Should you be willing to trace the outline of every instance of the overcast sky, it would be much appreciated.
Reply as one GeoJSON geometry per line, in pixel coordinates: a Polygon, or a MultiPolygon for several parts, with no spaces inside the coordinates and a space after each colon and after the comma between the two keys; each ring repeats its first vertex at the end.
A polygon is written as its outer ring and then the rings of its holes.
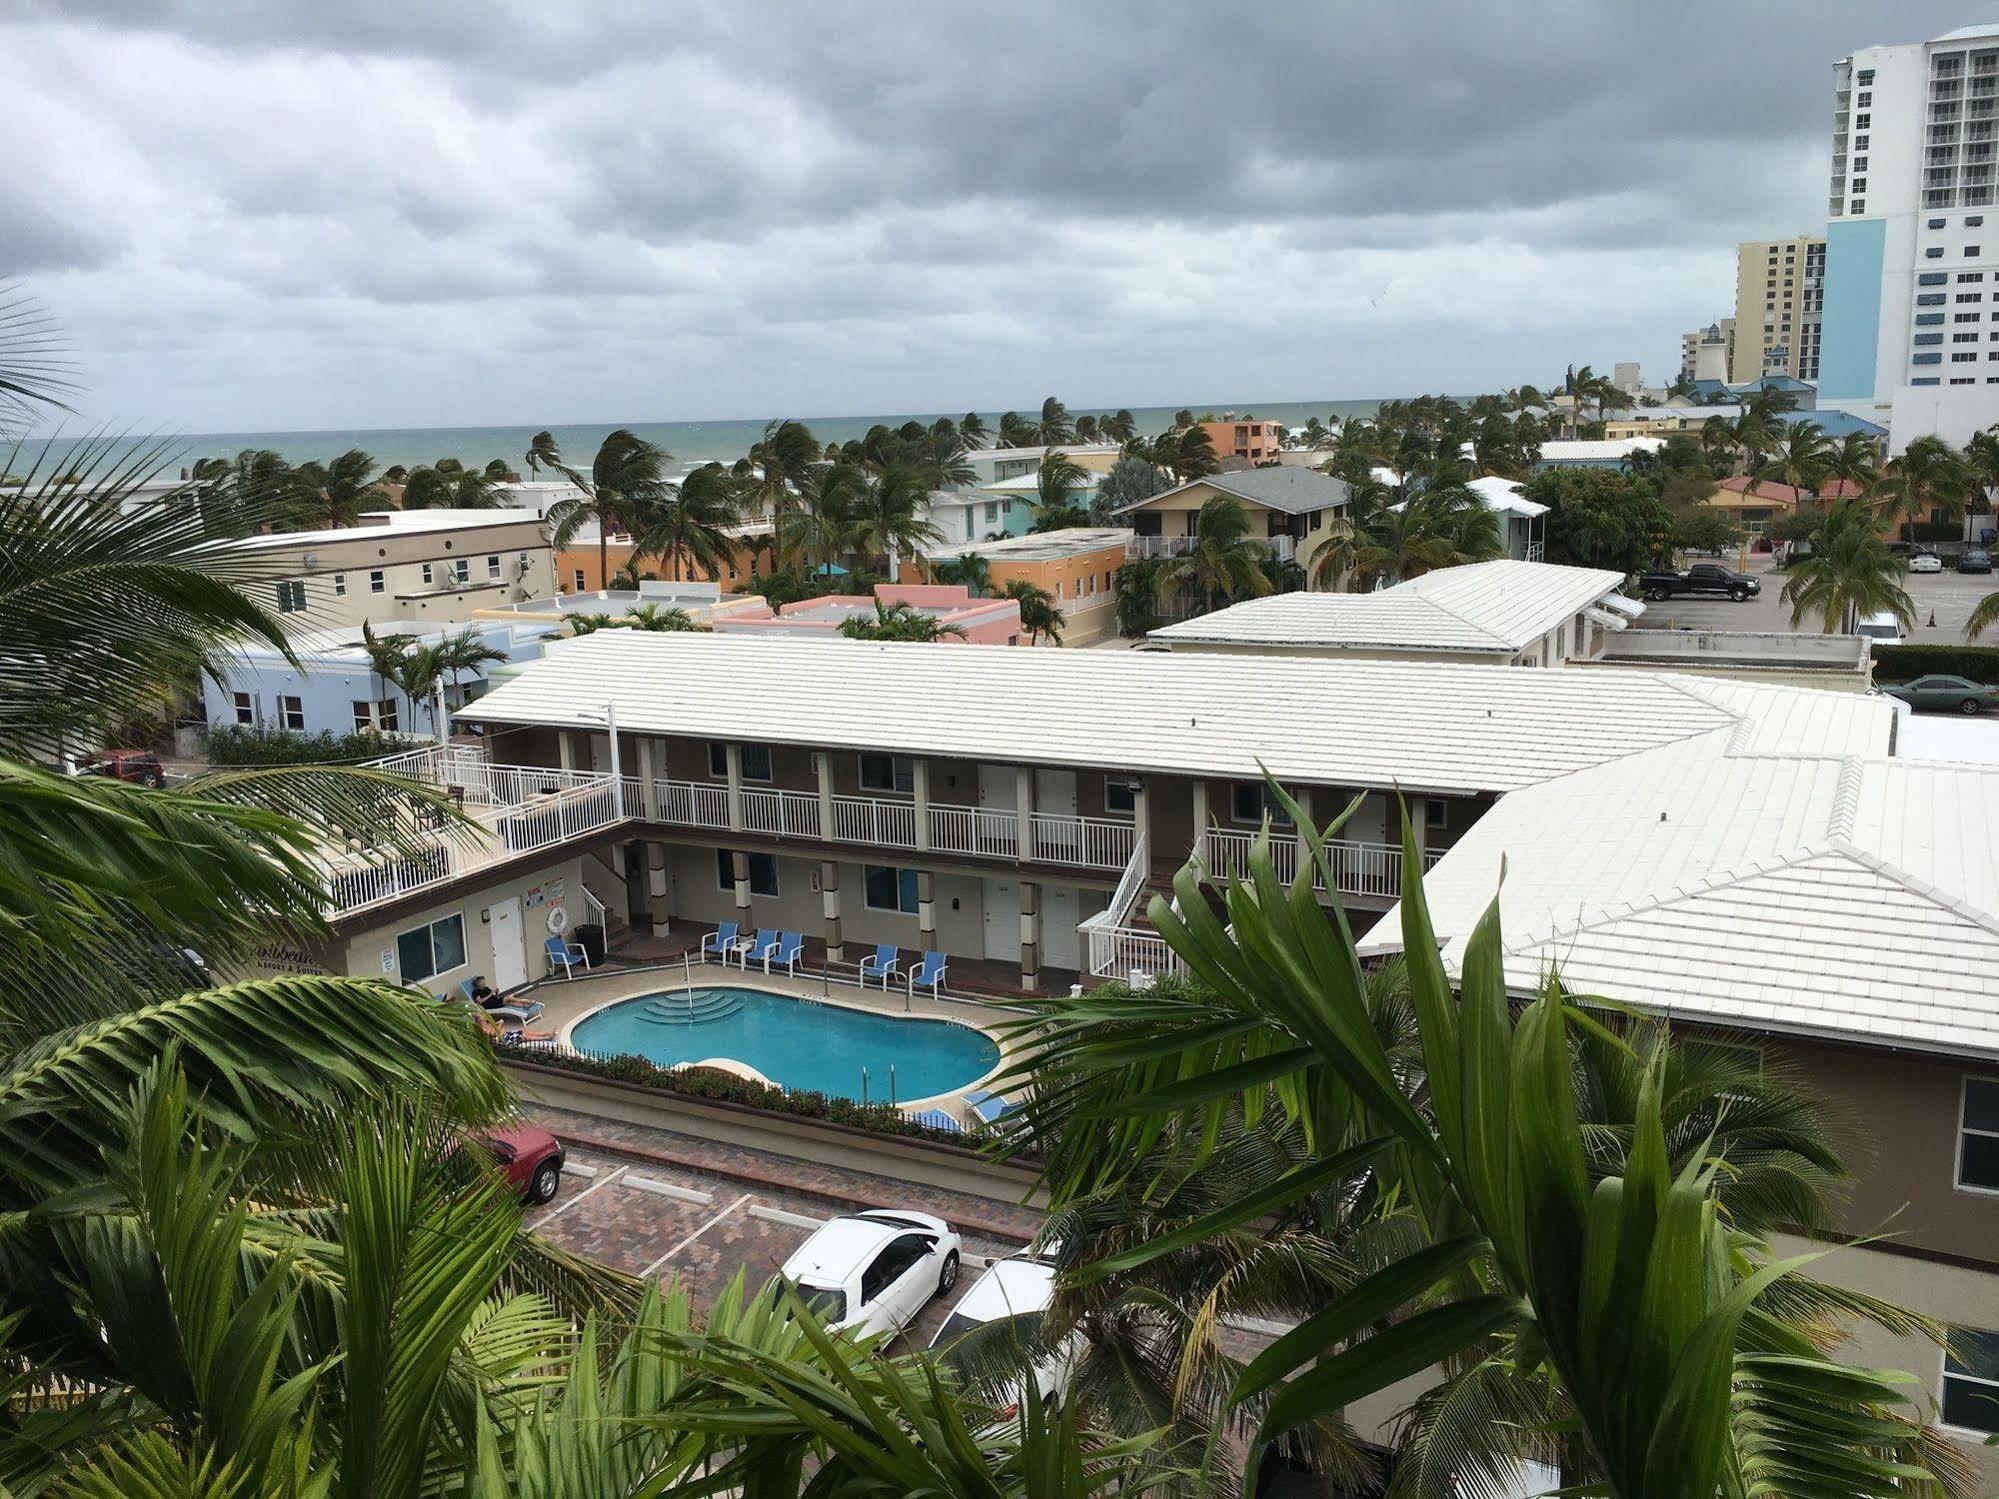
{"type": "Polygon", "coordinates": [[[1641,360],[1649,379],[1677,366],[1678,333],[1730,310],[1736,240],[1823,228],[1832,61],[1859,45],[1918,40],[1999,15],[1999,4],[1821,0],[1265,3],[934,4],[636,0],[14,0],[0,9],[6,148],[0,166],[0,275],[35,291],[68,331],[94,419],[188,432],[853,414],[1022,406],[1053,390],[1077,407],[1353,398],[1546,382],[1569,361],[1641,360]]]}

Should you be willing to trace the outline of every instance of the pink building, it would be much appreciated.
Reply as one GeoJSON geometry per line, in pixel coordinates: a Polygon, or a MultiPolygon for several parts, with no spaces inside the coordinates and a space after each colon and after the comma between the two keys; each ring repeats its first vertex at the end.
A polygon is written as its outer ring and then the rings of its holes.
{"type": "Polygon", "coordinates": [[[942,629],[957,632],[942,637],[944,643],[1019,645],[1024,639],[1018,602],[1010,598],[973,599],[967,586],[901,583],[879,585],[872,596],[832,594],[781,606],[774,611],[764,604],[733,611],[713,619],[712,628],[717,633],[805,635],[837,635],[845,622],[852,619],[872,620],[877,617],[877,607],[904,604],[935,619],[942,629]]]}

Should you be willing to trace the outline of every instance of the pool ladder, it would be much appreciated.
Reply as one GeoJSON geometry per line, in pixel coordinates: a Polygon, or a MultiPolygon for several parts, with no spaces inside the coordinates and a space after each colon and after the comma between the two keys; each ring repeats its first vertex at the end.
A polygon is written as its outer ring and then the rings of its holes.
{"type": "MultiPolygon", "coordinates": [[[[897,1106],[896,1064],[889,1064],[889,1095],[888,1102],[891,1107],[897,1106]]],[[[864,1106],[869,1102],[870,1073],[864,1065],[861,1069],[861,1101],[864,1106]]]]}

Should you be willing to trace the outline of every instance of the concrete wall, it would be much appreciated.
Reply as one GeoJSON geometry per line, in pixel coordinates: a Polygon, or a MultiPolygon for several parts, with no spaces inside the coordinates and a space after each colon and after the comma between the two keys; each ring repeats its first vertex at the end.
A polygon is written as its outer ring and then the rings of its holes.
{"type": "MultiPolygon", "coordinates": [[[[553,594],[555,579],[546,525],[532,516],[501,509],[491,525],[412,533],[397,528],[358,526],[334,539],[265,549],[262,553],[285,580],[303,582],[310,628],[395,620],[421,620],[438,625],[465,622],[479,609],[553,594]],[[468,563],[469,580],[462,585],[447,581],[459,560],[468,563]],[[377,593],[371,574],[382,573],[381,590],[377,593]],[[422,580],[424,565],[431,567],[432,582],[422,580]]],[[[259,585],[260,601],[275,607],[276,585],[259,585]]]]}

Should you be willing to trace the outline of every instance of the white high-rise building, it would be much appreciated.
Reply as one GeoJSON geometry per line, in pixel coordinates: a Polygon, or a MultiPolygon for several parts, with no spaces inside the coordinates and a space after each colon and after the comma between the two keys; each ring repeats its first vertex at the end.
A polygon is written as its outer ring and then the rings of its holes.
{"type": "Polygon", "coordinates": [[[1999,418],[1999,210],[1995,210],[1995,177],[1999,175],[1999,25],[1965,27],[1929,42],[1862,49],[1837,63],[1819,378],[1819,403],[1890,424],[1895,450],[1920,431],[1937,430],[1956,441],[1999,418]]]}

